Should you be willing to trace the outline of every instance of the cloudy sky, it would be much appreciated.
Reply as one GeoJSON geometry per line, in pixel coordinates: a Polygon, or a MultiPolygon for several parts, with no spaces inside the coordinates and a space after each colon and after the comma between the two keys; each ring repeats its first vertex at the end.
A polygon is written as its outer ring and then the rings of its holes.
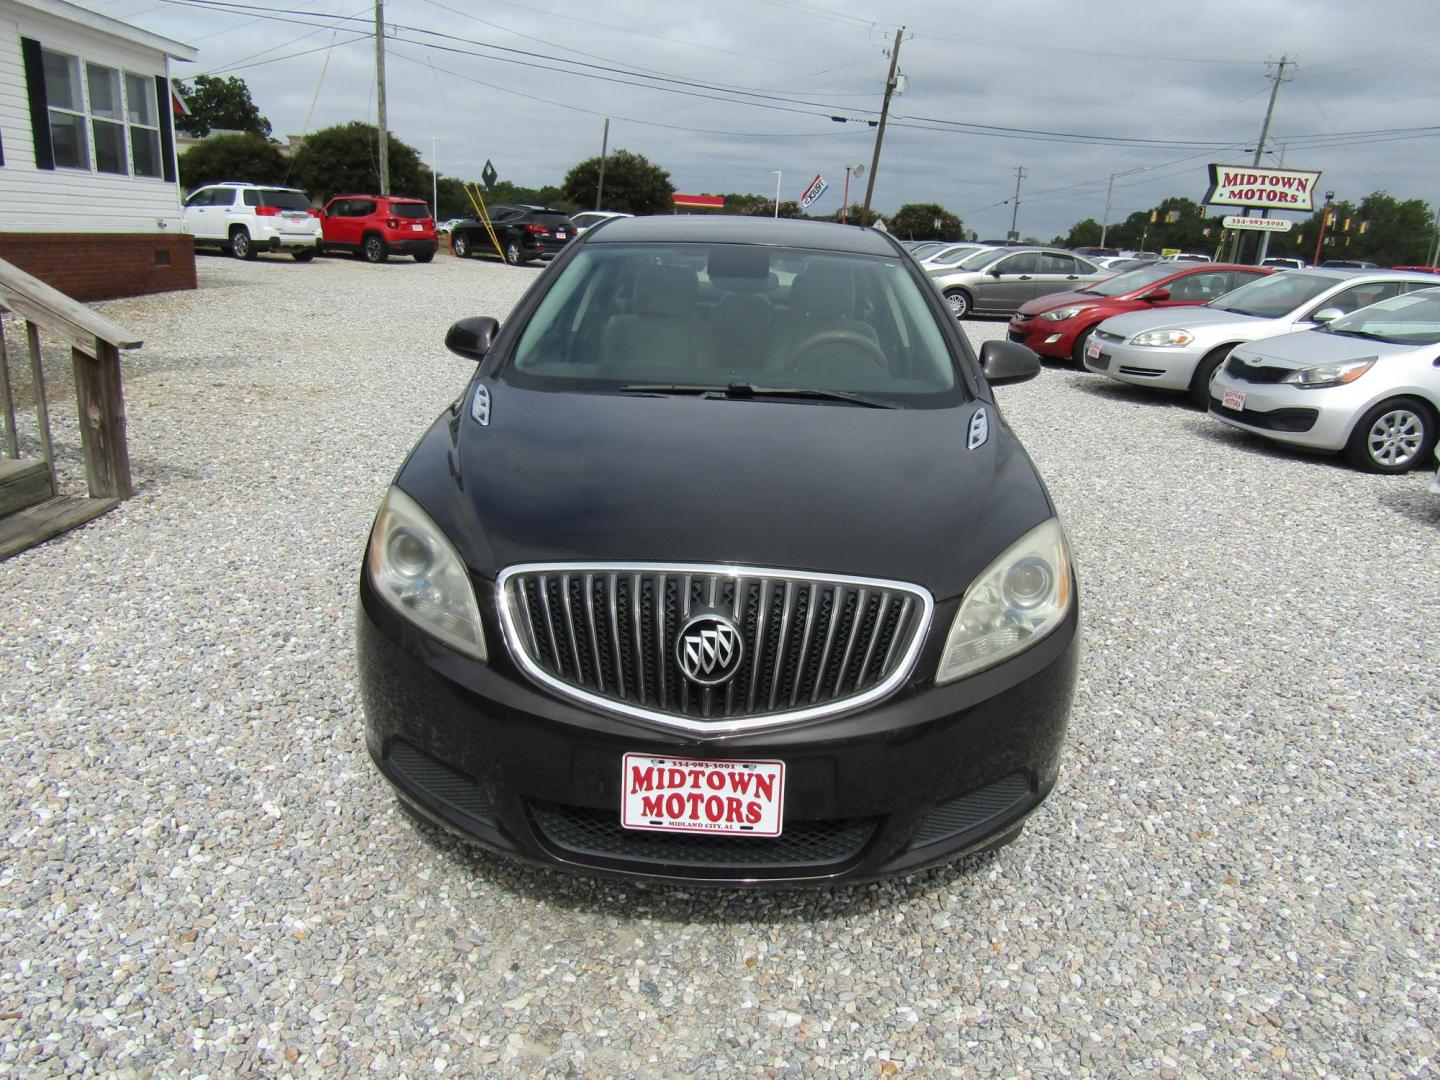
{"type": "MultiPolygon", "coordinates": [[[[1322,170],[1319,188],[1356,201],[1374,189],[1440,203],[1440,125],[1433,79],[1440,53],[1440,2],[1399,0],[1363,6],[1351,0],[1210,0],[1202,5],[1121,0],[1011,0],[1007,3],[912,0],[846,4],[839,0],[589,0],[386,0],[389,127],[429,159],[437,147],[441,173],[476,178],[488,157],[506,179],[532,186],[559,182],[570,165],[600,150],[602,117],[611,117],[610,145],[640,152],[667,170],[679,192],[774,192],[779,169],[783,198],[797,198],[818,171],[832,186],[814,210],[839,208],[846,164],[870,163],[891,43],[901,24],[904,91],[894,99],[873,200],[881,212],[915,201],[940,202],[985,237],[1003,236],[1010,224],[1017,165],[1025,168],[1018,214],[1021,233],[1047,239],[1085,217],[1102,218],[1113,172],[1112,223],[1169,195],[1204,196],[1207,162],[1249,162],[1256,145],[1277,60],[1295,59],[1278,94],[1266,163],[1322,170]]],[[[200,58],[177,73],[240,75],[279,136],[375,116],[372,0],[88,0],[87,7],[197,47],[200,58]]],[[[863,180],[852,185],[852,202],[863,199],[863,180]]]]}

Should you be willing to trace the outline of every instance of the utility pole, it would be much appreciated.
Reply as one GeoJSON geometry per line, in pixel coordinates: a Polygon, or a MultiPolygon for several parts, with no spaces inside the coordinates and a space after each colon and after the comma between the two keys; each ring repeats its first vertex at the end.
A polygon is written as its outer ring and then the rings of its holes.
{"type": "Polygon", "coordinates": [[[1111,173],[1109,179],[1109,183],[1107,187],[1107,195],[1104,213],[1102,223],[1102,233],[1099,246],[1103,248],[1105,246],[1108,229],[1108,216],[1111,209],[1114,179],[1116,174],[1111,173]]]}
{"type": "MultiPolygon", "coordinates": [[[[1251,166],[1259,167],[1264,150],[1280,85],[1285,80],[1284,76],[1286,67],[1289,63],[1288,54],[1284,54],[1278,63],[1259,139],[1251,166]]],[[[1269,236],[1268,232],[1262,232],[1255,261],[1257,265],[1263,261],[1268,250],[1269,236]]],[[[1246,208],[1247,215],[1251,208],[1246,208]]]]}
{"type": "Polygon", "coordinates": [[[1021,184],[1025,174],[1024,166],[1017,166],[1017,175],[1015,192],[1012,202],[1012,222],[1007,239],[1018,240],[1017,222],[1020,199],[1021,184]]]}
{"type": "Polygon", "coordinates": [[[385,94],[385,57],[383,0],[375,0],[376,73],[378,117],[378,163],[380,190],[380,195],[390,195],[388,156],[388,141],[386,99],[385,94]]]}
{"type": "Polygon", "coordinates": [[[595,210],[602,210],[604,181],[608,146],[608,116],[604,120],[602,135],[602,152],[599,170],[595,210]]]}
{"type": "Polygon", "coordinates": [[[1434,266],[1440,265],[1440,205],[1437,205],[1433,217],[1432,230],[1435,235],[1434,245],[1431,249],[1429,260],[1427,265],[1434,266]]]}
{"type": "Polygon", "coordinates": [[[897,29],[890,57],[890,65],[883,99],[881,116],[879,121],[863,209],[861,225],[868,227],[873,194],[890,102],[895,88],[898,58],[904,27],[897,29]]]}

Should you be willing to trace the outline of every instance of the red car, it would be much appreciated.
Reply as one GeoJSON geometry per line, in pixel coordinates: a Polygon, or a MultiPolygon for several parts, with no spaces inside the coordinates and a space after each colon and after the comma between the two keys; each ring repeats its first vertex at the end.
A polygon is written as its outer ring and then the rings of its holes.
{"type": "Polygon", "coordinates": [[[1022,343],[1043,357],[1070,359],[1082,364],[1086,342],[1094,328],[1107,318],[1140,309],[1202,305],[1259,277],[1274,273],[1268,268],[1245,265],[1171,262],[1149,265],[1109,278],[1079,291],[1048,295],[1027,302],[1011,319],[1008,336],[1011,341],[1022,343]]]}
{"type": "Polygon", "coordinates": [[[438,247],[435,223],[427,203],[413,198],[372,195],[341,195],[330,199],[321,212],[322,248],[327,251],[343,251],[363,256],[371,263],[384,262],[391,255],[412,255],[417,262],[427,263],[432,260],[438,247]]]}

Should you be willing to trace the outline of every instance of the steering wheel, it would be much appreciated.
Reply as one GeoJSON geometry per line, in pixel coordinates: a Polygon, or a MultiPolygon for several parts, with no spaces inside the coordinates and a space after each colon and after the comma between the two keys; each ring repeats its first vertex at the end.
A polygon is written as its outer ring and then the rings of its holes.
{"type": "Polygon", "coordinates": [[[800,342],[791,352],[786,363],[793,368],[800,367],[802,359],[817,351],[830,345],[845,344],[857,346],[876,367],[882,370],[888,370],[889,362],[885,354],[871,338],[857,331],[838,329],[818,332],[800,342]]]}

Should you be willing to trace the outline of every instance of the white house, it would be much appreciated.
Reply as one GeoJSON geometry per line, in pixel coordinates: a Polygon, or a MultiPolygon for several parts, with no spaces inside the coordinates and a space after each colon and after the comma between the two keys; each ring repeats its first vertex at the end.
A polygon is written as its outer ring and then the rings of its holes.
{"type": "Polygon", "coordinates": [[[195,286],[193,243],[183,231],[170,91],[171,60],[193,61],[195,49],[62,0],[0,0],[0,256],[81,301],[195,286]]]}

